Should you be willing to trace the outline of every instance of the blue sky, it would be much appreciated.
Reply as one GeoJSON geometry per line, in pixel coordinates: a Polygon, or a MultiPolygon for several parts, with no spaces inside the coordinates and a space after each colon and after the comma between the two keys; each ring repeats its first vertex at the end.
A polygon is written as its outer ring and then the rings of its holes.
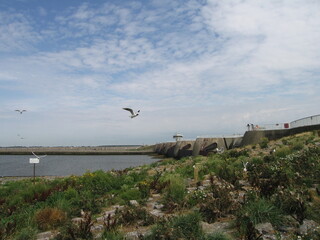
{"type": "Polygon", "coordinates": [[[23,145],[61,146],[65,145],[148,144],[172,140],[172,135],[180,131],[188,140],[205,135],[214,136],[244,133],[247,123],[262,124],[289,122],[307,116],[319,114],[320,66],[320,1],[307,0],[272,0],[268,1],[242,0],[221,1],[217,0],[181,0],[120,1],[100,0],[96,1],[64,0],[1,0],[0,8],[0,146],[23,145]],[[141,116],[131,120],[123,106],[141,110],[141,116]],[[19,114],[14,109],[27,109],[27,113],[19,114]]]}

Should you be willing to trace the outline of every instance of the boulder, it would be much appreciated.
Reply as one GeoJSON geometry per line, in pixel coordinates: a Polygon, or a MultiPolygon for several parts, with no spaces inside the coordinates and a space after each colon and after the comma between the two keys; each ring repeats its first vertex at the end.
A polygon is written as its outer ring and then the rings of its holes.
{"type": "Polygon", "coordinates": [[[52,231],[46,231],[48,232],[44,232],[37,234],[37,240],[49,240],[54,238],[54,237],[58,234],[52,231]]]}
{"type": "Polygon", "coordinates": [[[261,224],[257,224],[255,227],[258,233],[258,234],[262,235],[261,238],[263,240],[276,240],[277,238],[275,234],[277,234],[276,233],[271,223],[259,223],[261,224]]]}
{"type": "Polygon", "coordinates": [[[135,200],[131,200],[129,201],[130,205],[137,207],[139,206],[139,203],[135,200]]]}
{"type": "Polygon", "coordinates": [[[302,226],[301,224],[299,228],[299,232],[302,236],[303,235],[313,232],[311,231],[316,231],[316,229],[320,227],[320,225],[314,221],[312,220],[308,220],[306,219],[304,220],[302,226]]]}

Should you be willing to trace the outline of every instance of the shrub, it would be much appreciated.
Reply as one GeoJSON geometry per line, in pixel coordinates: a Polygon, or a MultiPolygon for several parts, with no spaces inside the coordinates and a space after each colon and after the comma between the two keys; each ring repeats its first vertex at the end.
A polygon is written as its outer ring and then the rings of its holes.
{"type": "Polygon", "coordinates": [[[291,149],[287,146],[283,146],[281,147],[276,149],[275,156],[279,158],[283,158],[292,153],[291,149]]]}
{"type": "Polygon", "coordinates": [[[211,223],[224,214],[230,213],[238,208],[238,205],[234,199],[234,197],[229,193],[233,191],[233,186],[227,182],[211,176],[210,179],[211,185],[207,193],[208,197],[200,204],[200,208],[199,210],[204,219],[208,222],[211,223]]]}
{"type": "Polygon", "coordinates": [[[269,222],[273,225],[279,226],[282,220],[281,217],[281,211],[269,201],[263,198],[253,201],[249,201],[237,212],[236,217],[236,226],[238,227],[240,234],[248,236],[248,235],[252,234],[253,228],[256,224],[267,222],[269,222]]]}
{"type": "Polygon", "coordinates": [[[134,223],[139,222],[139,224],[143,226],[147,226],[153,224],[155,221],[154,217],[144,208],[137,207],[133,206],[127,206],[117,212],[117,223],[123,224],[125,225],[129,225],[134,223]]]}
{"type": "Polygon", "coordinates": [[[27,228],[23,228],[19,233],[15,235],[14,240],[32,240],[36,239],[36,231],[35,229],[30,227],[25,227],[27,228]]]}
{"type": "Polygon", "coordinates": [[[56,237],[55,240],[62,240],[91,239],[93,238],[93,235],[91,231],[91,227],[92,227],[94,222],[92,220],[91,215],[89,212],[85,212],[84,216],[83,217],[83,221],[82,221],[77,225],[70,222],[67,222],[56,237]]]}
{"type": "Polygon", "coordinates": [[[162,221],[157,224],[153,229],[152,227],[151,233],[145,237],[146,240],[161,239],[175,240],[182,239],[204,239],[204,234],[200,224],[201,216],[197,213],[190,213],[190,214],[178,216],[173,218],[169,221],[162,221]]]}
{"type": "Polygon", "coordinates": [[[127,201],[131,200],[135,200],[139,201],[141,198],[141,194],[139,190],[134,188],[130,189],[128,189],[124,191],[124,192],[119,195],[120,198],[127,202],[127,201]]]}
{"type": "Polygon", "coordinates": [[[232,183],[233,184],[238,180],[242,173],[242,169],[239,164],[235,158],[224,158],[217,156],[219,157],[209,158],[207,163],[206,166],[207,167],[209,172],[213,173],[219,177],[223,179],[232,183]]]}
{"type": "Polygon", "coordinates": [[[219,233],[214,233],[206,236],[205,239],[206,240],[229,240],[231,239],[224,234],[222,233],[217,232],[219,233]]]}
{"type": "Polygon", "coordinates": [[[301,189],[284,189],[279,191],[273,198],[273,200],[278,207],[282,209],[285,213],[292,215],[301,225],[306,217],[307,211],[308,204],[309,206],[308,200],[310,200],[310,196],[308,192],[304,189],[299,188],[301,189]]]}
{"type": "Polygon", "coordinates": [[[116,231],[104,231],[102,235],[102,239],[113,240],[125,240],[125,239],[124,235],[116,231]]]}
{"type": "Polygon", "coordinates": [[[40,230],[48,230],[54,228],[55,228],[65,222],[66,218],[66,214],[62,211],[60,209],[47,207],[46,208],[39,210],[35,215],[35,220],[40,230]]]}
{"type": "Polygon", "coordinates": [[[165,204],[167,208],[171,208],[171,205],[174,204],[182,204],[185,198],[186,194],[186,185],[183,178],[182,179],[179,175],[175,175],[171,174],[173,175],[168,175],[165,179],[166,182],[167,180],[169,184],[166,187],[164,191],[164,198],[165,204]]]}
{"type": "Polygon", "coordinates": [[[80,179],[80,183],[79,186],[82,186],[82,190],[90,191],[91,192],[95,195],[100,195],[104,194],[113,189],[119,189],[123,181],[119,181],[119,177],[112,176],[110,173],[106,173],[101,170],[98,171],[85,173],[80,179]]]}
{"type": "Polygon", "coordinates": [[[140,197],[143,199],[147,199],[149,197],[150,193],[150,187],[148,182],[146,181],[142,181],[138,183],[138,188],[140,192],[140,197]]]}
{"type": "Polygon", "coordinates": [[[259,145],[261,149],[264,149],[268,147],[269,139],[265,137],[264,137],[260,139],[259,145]]]}
{"type": "Polygon", "coordinates": [[[320,197],[314,195],[311,203],[308,207],[307,210],[307,215],[312,219],[317,222],[320,222],[320,197]]]}
{"type": "Polygon", "coordinates": [[[302,142],[296,141],[298,142],[294,142],[291,147],[293,149],[291,150],[297,151],[302,150],[304,148],[304,144],[302,142]]]}
{"type": "Polygon", "coordinates": [[[87,190],[83,191],[81,191],[79,195],[79,199],[73,199],[73,203],[74,202],[78,204],[78,209],[82,209],[85,211],[89,211],[93,213],[97,213],[100,212],[101,208],[102,207],[104,203],[103,199],[99,198],[96,196],[91,192],[87,190]]]}

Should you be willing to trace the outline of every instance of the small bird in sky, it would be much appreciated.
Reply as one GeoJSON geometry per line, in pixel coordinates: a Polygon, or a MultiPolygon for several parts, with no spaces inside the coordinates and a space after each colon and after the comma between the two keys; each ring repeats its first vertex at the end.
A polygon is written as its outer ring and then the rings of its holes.
{"type": "Polygon", "coordinates": [[[27,111],[23,109],[24,110],[20,110],[16,109],[18,110],[14,110],[20,113],[21,115],[24,111],[25,112],[27,111]]]}
{"type": "Polygon", "coordinates": [[[125,110],[129,111],[131,114],[131,116],[129,117],[133,118],[138,116],[140,111],[139,109],[136,113],[130,108],[122,108],[125,110]]]}
{"type": "Polygon", "coordinates": [[[35,157],[39,159],[47,156],[48,155],[38,156],[33,152],[32,153],[35,157]]]}

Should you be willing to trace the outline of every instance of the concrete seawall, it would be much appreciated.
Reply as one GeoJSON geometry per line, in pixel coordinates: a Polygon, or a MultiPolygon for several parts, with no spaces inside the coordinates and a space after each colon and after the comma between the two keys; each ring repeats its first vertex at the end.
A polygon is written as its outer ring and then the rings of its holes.
{"type": "Polygon", "coordinates": [[[195,140],[182,140],[175,142],[159,143],[154,146],[155,153],[168,157],[172,157],[178,159],[189,156],[194,156],[201,155],[206,156],[210,153],[214,152],[217,148],[224,149],[232,149],[235,145],[239,145],[243,137],[231,137],[227,138],[221,137],[217,138],[198,138],[195,140]]]}
{"type": "Polygon", "coordinates": [[[153,149],[155,153],[163,155],[167,157],[172,157],[178,159],[189,156],[197,156],[199,155],[206,156],[211,153],[215,152],[217,148],[226,150],[234,148],[241,147],[248,145],[260,143],[262,138],[267,138],[270,140],[275,140],[284,137],[292,135],[309,131],[320,130],[320,124],[318,125],[304,126],[288,129],[261,130],[254,130],[245,132],[244,136],[234,137],[222,137],[212,138],[200,137],[195,140],[182,140],[175,142],[160,143],[155,145],[153,149]]]}
{"type": "Polygon", "coordinates": [[[243,139],[240,145],[240,146],[244,146],[254,144],[258,144],[261,140],[263,138],[268,138],[269,140],[273,140],[280,139],[280,138],[292,135],[305,132],[317,130],[320,130],[320,125],[312,125],[310,126],[304,126],[288,129],[267,130],[260,130],[248,131],[244,133],[243,139]]]}
{"type": "Polygon", "coordinates": [[[193,147],[195,142],[194,140],[190,140],[184,141],[178,141],[175,145],[173,155],[173,157],[179,159],[184,157],[191,156],[192,155],[193,147]]]}

